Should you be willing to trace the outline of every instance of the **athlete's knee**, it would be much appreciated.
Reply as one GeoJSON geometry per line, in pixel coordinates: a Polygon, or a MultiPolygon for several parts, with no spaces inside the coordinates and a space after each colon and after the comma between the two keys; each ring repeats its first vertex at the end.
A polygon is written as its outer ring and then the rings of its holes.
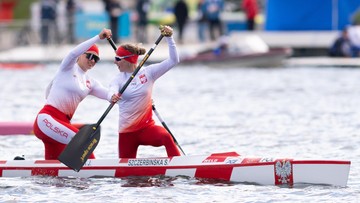
{"type": "Polygon", "coordinates": [[[166,145],[173,144],[174,142],[174,141],[171,135],[169,134],[167,134],[163,136],[162,141],[163,139],[163,144],[166,145]]]}

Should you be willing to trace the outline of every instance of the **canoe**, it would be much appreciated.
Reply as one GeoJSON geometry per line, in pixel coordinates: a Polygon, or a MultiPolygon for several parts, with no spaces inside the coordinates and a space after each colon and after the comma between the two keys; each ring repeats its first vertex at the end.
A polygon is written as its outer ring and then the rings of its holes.
{"type": "Polygon", "coordinates": [[[256,53],[239,53],[233,54],[226,51],[217,52],[216,50],[210,50],[202,52],[192,56],[185,57],[181,59],[181,64],[186,65],[198,64],[207,65],[215,67],[278,67],[284,65],[284,61],[291,56],[292,52],[291,48],[282,47],[280,48],[270,48],[269,51],[256,53]]]}
{"type": "MultiPolygon", "coordinates": [[[[0,124],[0,136],[3,135],[32,135],[34,134],[33,129],[33,122],[26,122],[8,121],[1,121],[0,124]]],[[[79,123],[74,123],[73,125],[78,128],[80,128],[85,124],[79,123]]]]}
{"type": "Polygon", "coordinates": [[[10,62],[6,63],[2,62],[1,64],[0,62],[0,69],[4,69],[19,70],[30,69],[39,68],[43,68],[44,66],[45,65],[37,62],[32,63],[22,62],[10,62]]]}
{"type": "Polygon", "coordinates": [[[237,32],[234,32],[229,35],[220,37],[217,43],[211,47],[204,47],[203,50],[198,50],[196,53],[189,50],[187,54],[180,54],[180,63],[186,65],[199,64],[217,67],[276,67],[284,65],[284,61],[292,55],[292,49],[288,47],[269,47],[258,35],[254,34],[243,35],[237,32]]]}
{"type": "Polygon", "coordinates": [[[222,153],[215,153],[208,155],[180,156],[176,157],[132,158],[112,159],[100,159],[88,160],[80,171],[76,172],[61,163],[57,160],[6,160],[0,161],[0,177],[7,177],[53,176],[62,177],[115,177],[120,178],[130,176],[152,176],[161,175],[173,177],[178,176],[185,176],[193,178],[202,178],[263,185],[279,185],[292,186],[300,184],[316,184],[338,186],[346,186],[348,179],[351,162],[343,160],[296,159],[282,158],[250,157],[245,157],[235,152],[226,152],[222,153]]]}
{"type": "Polygon", "coordinates": [[[4,122],[0,122],[0,135],[30,135],[34,134],[33,131],[33,122],[24,122],[6,121],[2,121],[4,122]]]}

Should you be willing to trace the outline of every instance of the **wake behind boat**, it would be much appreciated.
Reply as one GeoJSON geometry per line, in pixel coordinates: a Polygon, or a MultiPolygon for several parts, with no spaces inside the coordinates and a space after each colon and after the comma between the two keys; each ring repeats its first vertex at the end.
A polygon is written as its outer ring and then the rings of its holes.
{"type": "Polygon", "coordinates": [[[207,155],[168,157],[140,158],[131,159],[127,158],[117,159],[99,159],[87,160],[81,171],[77,172],[69,168],[57,160],[0,160],[0,177],[7,177],[53,176],[62,177],[115,177],[120,178],[130,176],[151,176],[162,175],[174,177],[177,176],[186,176],[194,178],[202,178],[215,179],[243,183],[251,183],[263,185],[284,185],[291,186],[299,184],[320,184],[338,186],[346,186],[348,179],[351,162],[342,160],[297,159],[281,158],[251,157],[245,157],[235,152],[225,152],[207,155]]]}

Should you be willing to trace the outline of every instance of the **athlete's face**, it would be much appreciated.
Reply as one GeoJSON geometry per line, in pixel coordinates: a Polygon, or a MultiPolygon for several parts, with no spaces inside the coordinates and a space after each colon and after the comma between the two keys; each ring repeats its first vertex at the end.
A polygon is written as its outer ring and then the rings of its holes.
{"type": "Polygon", "coordinates": [[[119,57],[121,56],[115,56],[114,63],[115,64],[116,64],[120,72],[131,72],[129,73],[133,72],[135,64],[133,64],[123,59],[128,57],[130,56],[125,56],[119,57]]]}
{"type": "Polygon", "coordinates": [[[98,55],[94,52],[89,51],[91,52],[86,52],[80,56],[80,66],[85,72],[95,66],[95,65],[100,59],[98,55]]]}

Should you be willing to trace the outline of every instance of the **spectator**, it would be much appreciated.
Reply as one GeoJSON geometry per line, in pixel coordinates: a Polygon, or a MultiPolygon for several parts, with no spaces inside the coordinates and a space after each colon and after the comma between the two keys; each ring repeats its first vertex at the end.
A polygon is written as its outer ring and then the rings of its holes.
{"type": "Polygon", "coordinates": [[[178,38],[179,44],[182,44],[183,42],[183,34],[184,28],[187,22],[188,18],[188,8],[184,0],[178,0],[175,5],[174,10],[174,12],[176,19],[178,30],[179,31],[178,38]]]}
{"type": "Polygon", "coordinates": [[[15,6],[16,8],[17,2],[19,0],[0,0],[0,21],[5,22],[11,22],[13,19],[14,11],[15,6]]]}
{"type": "Polygon", "coordinates": [[[205,32],[205,31],[207,27],[207,20],[205,14],[203,10],[204,0],[199,0],[199,3],[197,5],[197,9],[198,15],[197,19],[198,27],[198,37],[201,43],[206,41],[205,32]]]}
{"type": "Polygon", "coordinates": [[[105,5],[105,9],[107,12],[109,16],[110,26],[111,31],[112,29],[112,38],[115,43],[117,43],[120,41],[119,38],[118,28],[120,23],[119,22],[119,17],[120,17],[122,12],[122,8],[120,2],[117,0],[103,0],[103,1],[105,5]]]}
{"type": "Polygon", "coordinates": [[[257,0],[243,0],[242,4],[242,8],[243,8],[246,14],[247,20],[247,30],[254,30],[255,28],[255,18],[258,12],[258,9],[257,0]]]}
{"type": "Polygon", "coordinates": [[[338,37],[330,48],[329,51],[329,55],[333,57],[351,57],[351,48],[350,41],[349,41],[347,28],[346,28],[340,33],[342,34],[338,37]]]}
{"type": "Polygon", "coordinates": [[[68,34],[67,33],[68,39],[68,43],[74,44],[75,42],[74,29],[75,19],[75,15],[77,8],[77,0],[67,0],[66,7],[67,26],[68,30],[67,28],[68,34]]]}
{"type": "Polygon", "coordinates": [[[57,8],[58,0],[41,0],[41,41],[43,45],[48,44],[51,36],[55,36],[56,43],[57,42],[59,42],[59,34],[57,24],[57,8]],[[55,32],[50,32],[50,31],[54,31],[55,32]]]}
{"type": "Polygon", "coordinates": [[[150,1],[148,0],[137,0],[136,10],[137,12],[138,17],[137,24],[137,39],[138,41],[143,43],[147,43],[147,22],[148,24],[147,14],[150,8],[150,1]]]}
{"type": "Polygon", "coordinates": [[[205,0],[204,5],[204,9],[206,18],[208,21],[209,25],[210,37],[212,41],[216,40],[215,33],[215,28],[219,29],[218,30],[218,35],[219,37],[223,35],[223,31],[222,24],[220,17],[220,15],[224,7],[224,1],[222,0],[205,0]]]}

